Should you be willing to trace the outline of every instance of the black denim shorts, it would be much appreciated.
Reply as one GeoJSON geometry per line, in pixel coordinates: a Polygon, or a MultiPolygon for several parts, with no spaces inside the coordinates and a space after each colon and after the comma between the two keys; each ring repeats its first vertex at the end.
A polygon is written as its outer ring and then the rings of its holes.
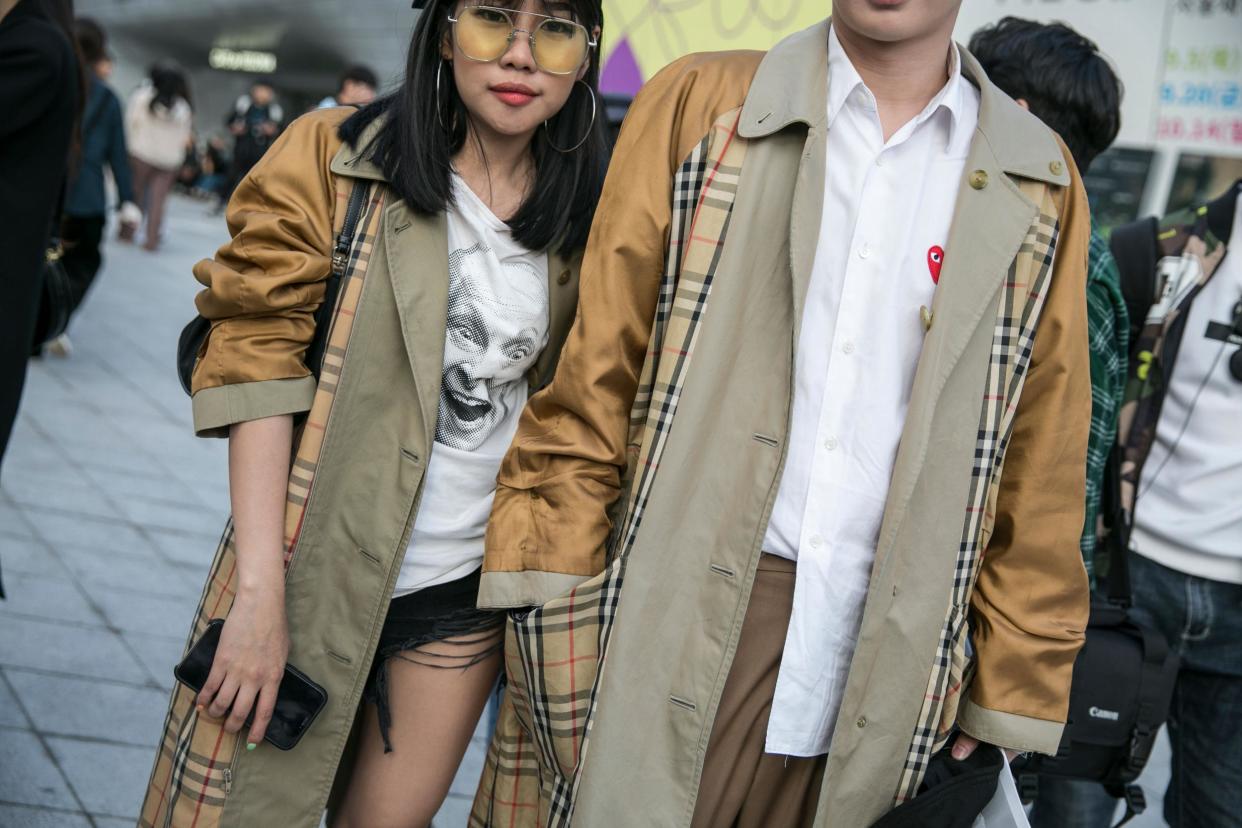
{"type": "Polygon", "coordinates": [[[463,578],[417,591],[391,600],[363,696],[363,701],[376,704],[380,730],[386,752],[392,751],[389,732],[391,723],[391,700],[389,696],[389,664],[393,657],[436,669],[466,669],[486,660],[503,648],[505,611],[481,610],[476,607],[481,571],[476,570],[463,578]],[[429,652],[427,645],[442,641],[451,647],[438,646],[429,652]]]}

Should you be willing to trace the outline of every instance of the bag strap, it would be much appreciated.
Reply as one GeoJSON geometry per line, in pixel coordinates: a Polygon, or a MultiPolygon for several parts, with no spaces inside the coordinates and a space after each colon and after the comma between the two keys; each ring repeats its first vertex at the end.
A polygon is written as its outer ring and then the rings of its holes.
{"type": "Polygon", "coordinates": [[[305,363],[318,380],[326,349],[329,331],[339,295],[343,275],[346,271],[359,223],[370,189],[370,182],[360,179],[354,183],[341,229],[336,238],[331,258],[331,268],[325,287],[324,299],[315,312],[315,328],[313,338],[306,352],[305,363]]]}
{"type": "Polygon", "coordinates": [[[1156,297],[1156,267],[1158,255],[1157,244],[1159,225],[1157,217],[1149,216],[1115,228],[1110,235],[1109,246],[1119,270],[1122,291],[1130,321],[1130,341],[1132,350],[1144,321],[1156,297]]]}
{"type": "Polygon", "coordinates": [[[1107,581],[1107,599],[1110,604],[1129,609],[1132,602],[1132,588],[1128,570],[1129,526],[1125,518],[1121,497],[1121,467],[1124,450],[1120,443],[1115,441],[1111,448],[1105,466],[1102,486],[1100,510],[1105,522],[1102,542],[1107,553],[1108,564],[1107,581]]]}

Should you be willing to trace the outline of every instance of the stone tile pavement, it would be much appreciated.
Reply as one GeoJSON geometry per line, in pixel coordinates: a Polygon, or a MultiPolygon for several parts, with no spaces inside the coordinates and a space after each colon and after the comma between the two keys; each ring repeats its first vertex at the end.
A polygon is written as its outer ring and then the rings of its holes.
{"type": "MultiPolygon", "coordinates": [[[[0,482],[0,558],[9,599],[0,603],[0,826],[7,828],[110,828],[134,824],[162,722],[174,664],[180,656],[190,617],[227,512],[226,445],[192,437],[189,405],[175,378],[173,359],[177,334],[193,312],[192,262],[211,253],[227,236],[222,219],[209,217],[200,203],[175,198],[169,209],[166,247],[156,256],[109,241],[104,271],[71,330],[76,351],[67,360],[50,356],[32,363],[20,418],[0,482]]],[[[477,734],[436,825],[462,827],[482,763],[483,737],[477,734]]],[[[1169,770],[1166,747],[1148,769],[1150,812],[1133,826],[1159,826],[1159,795],[1169,770]]]]}
{"type": "MultiPolygon", "coordinates": [[[[67,360],[50,355],[32,362],[19,420],[0,478],[0,557],[8,600],[0,602],[0,827],[21,828],[134,825],[161,728],[172,676],[228,508],[226,443],[193,437],[189,404],[172,369],[176,336],[194,312],[191,265],[228,238],[223,219],[208,216],[204,204],[174,197],[166,222],[167,244],[157,255],[108,241],[104,269],[70,331],[75,349],[67,360]]],[[[476,738],[436,824],[443,828],[463,825],[482,765],[484,741],[476,738]]]]}

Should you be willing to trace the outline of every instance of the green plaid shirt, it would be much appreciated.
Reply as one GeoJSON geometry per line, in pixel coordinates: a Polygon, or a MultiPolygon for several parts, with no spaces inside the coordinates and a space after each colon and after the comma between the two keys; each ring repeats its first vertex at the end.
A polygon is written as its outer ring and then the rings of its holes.
{"type": "Polygon", "coordinates": [[[1093,230],[1090,239],[1086,296],[1087,300],[1092,396],[1091,428],[1088,446],[1086,482],[1086,517],[1080,545],[1088,575],[1094,588],[1094,563],[1097,529],[1104,471],[1116,434],[1119,413],[1125,389],[1128,346],[1128,316],[1120,284],[1119,270],[1105,239],[1093,230]]]}

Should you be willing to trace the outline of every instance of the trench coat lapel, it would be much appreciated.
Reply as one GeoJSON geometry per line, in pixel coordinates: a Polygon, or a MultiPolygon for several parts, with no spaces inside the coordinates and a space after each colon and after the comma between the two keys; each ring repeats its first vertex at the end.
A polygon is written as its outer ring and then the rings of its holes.
{"type": "Polygon", "coordinates": [[[932,323],[926,337],[913,384],[911,400],[895,464],[877,550],[877,567],[896,536],[900,521],[927,456],[933,418],[947,377],[954,370],[980,325],[995,325],[995,315],[990,312],[1039,208],[1018,189],[1016,177],[1030,178],[1062,186],[1069,184],[1069,175],[1058,163],[1062,157],[1058,145],[1044,130],[1030,130],[1023,112],[988,81],[977,61],[964,48],[961,52],[963,73],[980,88],[979,123],[972,141],[949,232],[945,262],[932,307],[932,323]]]}
{"type": "MultiPolygon", "coordinates": [[[[426,445],[431,445],[437,420],[442,372],[448,289],[447,223],[443,213],[429,216],[415,213],[400,198],[392,198],[381,223],[383,238],[376,240],[384,249],[405,347],[416,388],[426,445]]],[[[341,147],[331,164],[332,173],[348,177],[386,182],[383,171],[361,151],[347,144],[341,147]]],[[[357,147],[368,147],[382,125],[378,119],[366,128],[358,142],[357,147]]]]}
{"type": "Polygon", "coordinates": [[[405,347],[416,384],[425,434],[430,446],[436,425],[444,360],[444,333],[446,324],[449,274],[447,243],[447,224],[444,214],[426,215],[414,213],[402,200],[387,207],[384,219],[384,244],[405,347]]]}

